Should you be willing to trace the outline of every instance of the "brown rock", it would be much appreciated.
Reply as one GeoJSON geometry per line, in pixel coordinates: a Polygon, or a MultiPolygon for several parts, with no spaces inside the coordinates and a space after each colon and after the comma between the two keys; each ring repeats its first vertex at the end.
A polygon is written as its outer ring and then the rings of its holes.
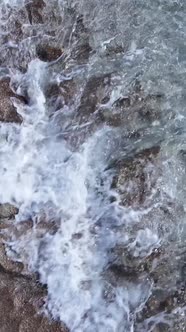
{"type": "Polygon", "coordinates": [[[37,1],[34,0],[25,5],[28,15],[28,17],[30,24],[41,24],[43,23],[42,12],[45,6],[45,2],[43,0],[37,1]]]}
{"type": "Polygon", "coordinates": [[[65,329],[60,323],[51,321],[47,318],[38,315],[38,312],[44,302],[46,294],[42,287],[35,282],[32,278],[16,274],[11,273],[1,268],[0,271],[0,313],[1,317],[0,322],[0,331],[3,332],[50,332],[64,332],[65,329]]]}
{"type": "Polygon", "coordinates": [[[62,54],[63,53],[62,49],[54,47],[47,45],[38,45],[36,48],[36,52],[38,57],[41,61],[48,62],[57,60],[62,54]]]}
{"type": "Polygon", "coordinates": [[[16,98],[19,101],[25,103],[25,98],[16,94],[11,90],[10,85],[10,79],[8,78],[4,78],[0,80],[0,98],[1,96],[0,103],[0,121],[7,122],[11,122],[20,123],[23,121],[22,120],[21,116],[17,113],[16,109],[13,104],[11,100],[12,97],[16,98]]]}

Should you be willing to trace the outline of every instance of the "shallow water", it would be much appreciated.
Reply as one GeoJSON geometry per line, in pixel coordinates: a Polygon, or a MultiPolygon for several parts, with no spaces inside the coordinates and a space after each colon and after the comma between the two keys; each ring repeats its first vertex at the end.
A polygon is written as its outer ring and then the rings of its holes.
{"type": "Polygon", "coordinates": [[[0,76],[10,75],[12,89],[26,97],[27,104],[14,103],[23,119],[22,125],[0,123],[0,188],[0,203],[10,202],[20,209],[15,221],[18,229],[29,220],[33,220],[33,227],[27,231],[13,234],[7,247],[13,259],[22,260],[33,271],[39,273],[40,281],[48,287],[48,297],[45,310],[62,321],[74,332],[101,332],[166,331],[185,331],[185,297],[177,302],[178,293],[183,295],[185,287],[185,175],[186,171],[185,148],[185,83],[186,61],[185,53],[186,5],[183,1],[151,0],[147,2],[122,0],[42,1],[29,9],[28,1],[5,1],[1,2],[1,33],[0,76]],[[40,45],[63,48],[62,56],[50,62],[41,61],[37,50],[40,45]],[[44,221],[45,232],[39,232],[38,225],[44,221]],[[149,304],[152,295],[155,299],[159,305],[149,304]],[[51,231],[49,226],[55,224],[55,230],[51,231]],[[160,290],[161,296],[155,295],[160,290]]]}

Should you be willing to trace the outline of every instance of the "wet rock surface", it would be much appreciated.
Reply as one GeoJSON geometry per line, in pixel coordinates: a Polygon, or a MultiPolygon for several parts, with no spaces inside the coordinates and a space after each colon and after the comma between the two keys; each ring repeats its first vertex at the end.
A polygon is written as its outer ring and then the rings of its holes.
{"type": "Polygon", "coordinates": [[[13,98],[19,102],[24,104],[26,102],[25,101],[24,97],[20,96],[19,96],[12,91],[10,87],[10,82],[9,78],[5,78],[0,80],[0,93],[1,97],[0,104],[0,121],[7,122],[11,122],[20,124],[22,121],[22,117],[18,114],[16,109],[14,105],[13,104],[13,98]]]}
{"type": "Polygon", "coordinates": [[[17,272],[13,272],[0,267],[0,292],[1,296],[0,307],[1,317],[0,328],[2,332],[31,332],[35,331],[40,332],[52,331],[58,332],[66,331],[59,324],[48,320],[42,314],[38,314],[45,300],[45,293],[42,288],[38,285],[36,281],[30,277],[22,275],[17,272]]]}
{"type": "Polygon", "coordinates": [[[5,218],[9,218],[13,217],[18,213],[18,209],[10,204],[8,203],[4,203],[6,204],[0,204],[0,219],[5,218]]]}
{"type": "Polygon", "coordinates": [[[43,24],[43,21],[42,12],[46,5],[44,1],[40,0],[42,1],[31,1],[27,4],[26,4],[25,8],[26,8],[28,14],[28,18],[31,25],[34,24],[43,24]]]}
{"type": "Polygon", "coordinates": [[[155,190],[155,185],[158,178],[158,164],[155,168],[156,157],[160,150],[159,146],[147,149],[140,153],[136,154],[136,156],[122,161],[118,161],[115,166],[119,169],[119,174],[114,177],[112,185],[112,188],[117,188],[121,199],[121,204],[125,206],[129,206],[134,208],[136,206],[141,207],[148,202],[148,197],[152,195],[153,187],[155,190]]]}
{"type": "Polygon", "coordinates": [[[112,162],[110,166],[114,168],[115,172],[112,184],[112,189],[120,195],[113,198],[114,205],[117,201],[121,208],[142,211],[142,215],[137,217],[136,220],[131,217],[131,221],[124,226],[120,226],[120,231],[123,236],[127,233],[129,237],[124,245],[113,247],[108,254],[110,258],[110,262],[107,274],[111,283],[115,284],[117,280],[130,283],[149,279],[152,284],[151,295],[146,301],[142,309],[137,311],[134,331],[138,332],[147,331],[185,331],[186,322],[185,317],[185,305],[186,301],[185,280],[185,245],[180,238],[179,230],[177,234],[177,218],[181,220],[184,216],[183,206],[178,202],[172,200],[168,193],[162,191],[162,183],[163,165],[161,161],[162,153],[160,146],[154,146],[135,153],[131,157],[126,155],[123,159],[112,162]],[[154,239],[154,246],[152,243],[153,233],[158,235],[161,241],[156,243],[156,235],[154,239]],[[148,235],[151,239],[151,243],[148,250],[148,235]],[[145,246],[143,250],[144,241],[146,242],[145,246]]]}
{"type": "MultiPolygon", "coordinates": [[[[21,234],[26,234],[26,230],[31,230],[33,225],[29,221],[20,227],[19,232],[15,224],[15,216],[19,210],[9,203],[0,205],[0,313],[1,317],[0,324],[0,331],[5,332],[66,332],[67,330],[61,323],[55,322],[50,318],[46,318],[42,310],[46,300],[47,291],[44,287],[40,285],[35,275],[30,273],[28,269],[21,262],[15,261],[7,253],[7,247],[4,242],[9,239],[10,232],[17,232],[17,236],[21,234]]],[[[41,236],[46,232],[46,228],[42,225],[44,233],[41,232],[41,236]]]]}

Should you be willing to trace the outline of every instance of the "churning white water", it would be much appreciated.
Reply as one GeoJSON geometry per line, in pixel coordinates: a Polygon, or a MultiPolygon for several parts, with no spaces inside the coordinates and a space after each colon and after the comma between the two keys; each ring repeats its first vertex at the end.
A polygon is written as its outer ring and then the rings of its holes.
{"type": "Polygon", "coordinates": [[[10,202],[19,207],[19,213],[16,218],[18,223],[33,217],[37,224],[37,218],[44,212],[49,220],[53,218],[60,218],[59,229],[55,235],[47,235],[41,239],[34,232],[11,243],[12,248],[19,252],[27,252],[30,267],[34,270],[39,272],[43,283],[47,284],[49,297],[48,307],[56,319],[60,317],[73,331],[116,331],[131,330],[129,306],[130,300],[136,307],[144,302],[148,295],[149,286],[142,283],[136,285],[131,283],[126,287],[113,287],[103,280],[102,274],[108,263],[108,250],[118,243],[125,243],[128,239],[112,227],[122,223],[120,219],[125,218],[115,203],[109,205],[109,189],[111,180],[107,179],[105,185],[101,189],[100,180],[106,166],[107,151],[111,136],[110,129],[106,127],[96,133],[84,143],[78,152],[71,152],[64,140],[58,141],[54,133],[50,134],[49,122],[45,106],[45,98],[41,88],[44,80],[45,65],[37,59],[30,63],[27,74],[28,92],[31,106],[26,107],[22,113],[24,123],[20,126],[2,124],[1,162],[2,166],[0,186],[4,189],[1,194],[1,203],[10,202]],[[108,303],[103,297],[107,292],[111,293],[108,303]],[[104,225],[96,226],[100,221],[104,225]],[[131,291],[135,295],[130,299],[131,291]]]}
{"type": "MultiPolygon", "coordinates": [[[[24,11],[27,1],[4,1],[1,6],[2,43],[3,53],[8,46],[2,37],[11,31],[10,17],[19,17],[22,25],[22,36],[10,50],[10,58],[3,57],[1,64],[2,76],[6,67],[11,80],[11,85],[20,95],[25,93],[29,104],[23,105],[12,100],[23,119],[22,124],[0,123],[0,203],[12,203],[20,209],[15,222],[19,229],[22,222],[33,220],[33,228],[17,237],[13,233],[11,241],[7,245],[14,253],[14,259],[19,259],[28,264],[31,271],[38,272],[42,283],[47,285],[48,295],[46,307],[55,319],[60,319],[73,332],[135,332],[135,319],[151,295],[154,281],[145,273],[137,277],[115,276],[108,268],[120,259],[117,254],[112,252],[114,248],[121,247],[132,252],[131,261],[147,257],[163,243],[167,244],[168,235],[175,226],[170,222],[168,229],[164,230],[167,219],[161,229],[162,218],[154,212],[166,199],[184,205],[183,183],[185,175],[182,163],[178,165],[176,151],[185,149],[184,136],[179,139],[176,135],[183,130],[185,118],[184,102],[185,72],[185,54],[182,43],[186,27],[185,15],[186,7],[182,1],[150,1],[144,5],[139,1],[71,1],[46,1],[43,13],[44,21],[31,25],[24,11]],[[148,204],[137,208],[121,204],[121,198],[118,192],[112,185],[116,170],[111,165],[117,160],[121,160],[138,152],[157,145],[161,145],[162,152],[159,164],[155,166],[151,163],[145,166],[145,171],[149,176],[149,182],[156,172],[153,167],[162,168],[158,184],[151,192],[148,204]],[[107,123],[96,121],[94,114],[85,112],[92,103],[90,97],[80,109],[83,92],[86,96],[86,83],[93,77],[104,77],[104,93],[110,95],[106,103],[98,104],[108,119],[125,111],[112,108],[115,102],[128,96],[134,80],[140,80],[147,103],[149,93],[153,96],[163,93],[164,97],[163,105],[159,106],[158,115],[148,121],[136,116],[135,105],[133,112],[121,117],[120,126],[113,126],[107,123]],[[86,63],[77,63],[70,52],[78,47],[79,37],[74,33],[80,13],[84,18],[92,53],[86,63]],[[35,50],[39,40],[65,46],[64,57],[49,64],[38,59],[35,50]],[[50,83],[60,84],[71,81],[75,82],[74,93],[68,92],[72,101],[68,103],[64,100],[56,112],[56,101],[50,100],[46,92],[50,83]],[[41,236],[36,226],[44,220],[48,225],[56,220],[57,227],[55,232],[46,232],[41,236]],[[22,62],[27,63],[26,69],[20,70],[22,62]],[[131,136],[139,131],[141,136],[131,136]],[[171,181],[169,171],[174,175],[171,181]],[[61,24],[58,16],[62,18],[61,24]]],[[[163,322],[170,323],[164,312],[147,319],[140,331],[152,331],[156,323],[163,322]]],[[[128,193],[133,186],[132,178],[127,184],[128,193]]],[[[178,227],[184,227],[184,211],[178,227]]],[[[102,94],[101,86],[98,93],[93,90],[92,94],[102,94]]],[[[152,269],[156,269],[157,261],[155,261],[152,269]]],[[[136,102],[140,103],[143,97],[136,102]]]]}

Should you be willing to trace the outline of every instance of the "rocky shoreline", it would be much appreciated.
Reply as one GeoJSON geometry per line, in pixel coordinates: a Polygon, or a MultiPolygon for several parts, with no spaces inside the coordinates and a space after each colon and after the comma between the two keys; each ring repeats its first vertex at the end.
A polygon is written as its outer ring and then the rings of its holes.
{"type": "MultiPolygon", "coordinates": [[[[134,300],[129,298],[129,322],[134,321],[134,332],[186,332],[185,310],[186,306],[186,248],[184,236],[184,224],[185,212],[183,191],[185,174],[185,149],[179,145],[173,148],[181,129],[175,128],[176,136],[166,124],[176,119],[176,111],[171,109],[164,90],[151,92],[151,87],[145,90],[140,77],[141,73],[136,74],[132,73],[128,85],[124,86],[125,77],[119,68],[123,64],[121,60],[125,55],[128,71],[130,54],[129,39],[124,46],[113,42],[99,54],[99,31],[95,29],[95,37],[90,34],[86,12],[91,11],[92,2],[85,7],[84,17],[76,5],[64,9],[63,17],[60,14],[61,6],[59,1],[46,2],[32,0],[17,9],[8,5],[1,11],[4,15],[1,24],[6,33],[0,35],[3,50],[0,55],[1,72],[0,85],[0,125],[20,127],[24,124],[24,120],[18,110],[29,111],[30,99],[25,77],[31,60],[39,58],[46,67],[42,94],[51,131],[56,133],[56,141],[60,147],[62,137],[72,153],[77,151],[91,134],[104,128],[109,128],[113,134],[100,154],[105,158],[107,165],[97,182],[97,196],[101,195],[101,190],[107,180],[106,175],[112,173],[107,204],[112,208],[116,207],[127,218],[117,226],[114,217],[108,224],[112,231],[119,234],[124,244],[117,244],[107,250],[108,262],[102,274],[108,288],[104,289],[104,300],[109,303],[113,302],[114,294],[111,289],[117,286],[132,290],[134,300]],[[135,297],[134,288],[142,289],[142,298],[135,297]],[[168,186],[169,181],[175,185],[176,194],[172,193],[168,186]],[[16,86],[16,74],[20,77],[21,86],[16,86]],[[87,66],[90,57],[92,57],[92,66],[87,66]],[[96,51],[99,56],[95,59],[96,51]],[[168,134],[172,140],[168,141],[168,134]]],[[[34,220],[31,215],[27,220],[15,221],[19,209],[8,202],[0,202],[0,332],[65,332],[69,330],[59,321],[51,317],[47,305],[48,288],[40,283],[40,275],[32,270],[28,264],[28,251],[25,247],[34,238],[42,247],[42,239],[47,235],[55,235],[60,227],[60,221],[44,211],[34,220]],[[23,238],[18,252],[14,251],[14,240],[18,241],[23,238]]],[[[101,216],[91,230],[93,236],[98,237],[103,222],[107,223],[107,217],[101,216]]],[[[81,240],[83,236],[81,232],[77,232],[70,238],[70,242],[81,240]]],[[[41,146],[49,138],[41,135],[41,146]]],[[[92,283],[88,281],[84,284],[85,290],[92,283]]],[[[68,155],[64,161],[64,165],[72,156],[68,155]]],[[[5,129],[4,142],[8,140],[5,129]]],[[[110,27],[107,32],[110,37],[110,27]]],[[[42,127],[42,121],[37,125],[42,127]]],[[[64,219],[69,217],[67,212],[64,219]]],[[[87,181],[86,186],[91,186],[87,181]]]]}

